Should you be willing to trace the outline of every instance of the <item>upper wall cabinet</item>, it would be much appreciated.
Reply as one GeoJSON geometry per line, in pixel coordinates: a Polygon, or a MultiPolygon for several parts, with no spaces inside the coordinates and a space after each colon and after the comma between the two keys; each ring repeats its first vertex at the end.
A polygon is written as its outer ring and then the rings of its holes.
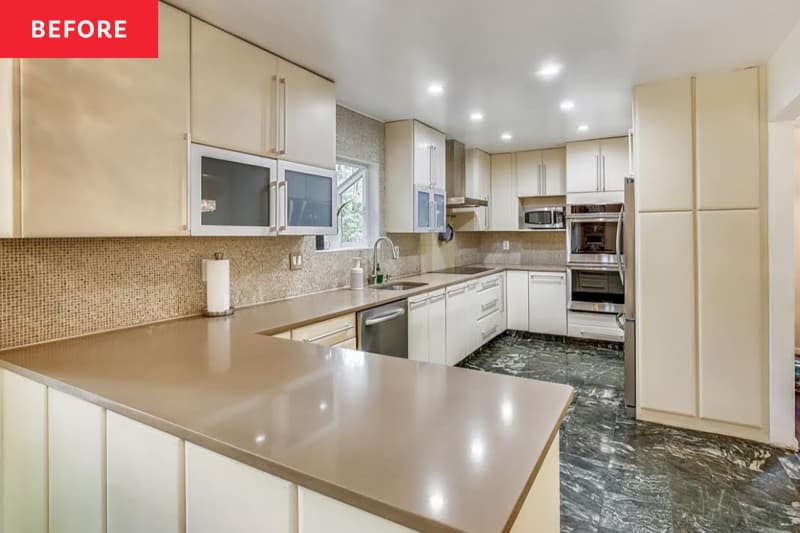
{"type": "Polygon", "coordinates": [[[386,195],[393,200],[385,205],[385,228],[387,232],[408,233],[441,232],[445,227],[445,135],[415,120],[405,120],[385,124],[386,176],[386,195]]]}
{"type": "Polygon", "coordinates": [[[277,57],[230,34],[197,19],[192,19],[191,68],[192,77],[191,98],[192,137],[194,142],[254,154],[274,157],[278,155],[277,57]]]}
{"type": "Polygon", "coordinates": [[[335,87],[333,83],[302,68],[278,58],[266,51],[194,18],[192,24],[192,134],[194,142],[330,169],[335,168],[335,87]]]}
{"type": "Polygon", "coordinates": [[[513,156],[509,153],[493,154],[491,158],[491,199],[489,203],[490,215],[490,229],[496,231],[519,230],[519,203],[517,192],[516,176],[513,170],[513,156]]]}
{"type": "Polygon", "coordinates": [[[334,169],[336,164],[336,107],[335,84],[289,62],[279,59],[277,68],[279,105],[279,114],[282,126],[278,130],[280,145],[280,158],[294,162],[323,168],[334,169]]]}
{"type": "Polygon", "coordinates": [[[635,170],[637,189],[637,206],[640,212],[687,210],[693,209],[692,85],[690,79],[686,78],[637,86],[634,90],[634,138],[635,170]]]}
{"type": "Polygon", "coordinates": [[[125,236],[178,235],[187,233],[187,134],[189,130],[189,15],[163,4],[159,4],[159,58],[138,60],[23,60],[20,67],[21,89],[22,235],[28,237],[66,236],[125,236]]]}
{"type": "Polygon", "coordinates": [[[466,150],[465,156],[466,196],[472,198],[489,199],[491,184],[491,159],[489,154],[477,148],[466,150]]]}
{"type": "Polygon", "coordinates": [[[517,196],[522,197],[551,196],[565,195],[566,190],[566,176],[565,172],[566,166],[565,162],[566,152],[562,147],[557,149],[527,151],[515,153],[517,180],[517,196]]]}
{"type": "Polygon", "coordinates": [[[697,76],[696,83],[697,194],[698,209],[720,209],[757,208],[760,204],[760,109],[758,68],[697,76]]]}
{"type": "Polygon", "coordinates": [[[623,191],[624,187],[624,179],[629,173],[628,141],[627,137],[569,143],[566,147],[566,189],[568,193],[605,192],[623,191]]]}
{"type": "Polygon", "coordinates": [[[19,61],[14,59],[0,59],[0,238],[5,238],[19,236],[19,138],[14,132],[18,132],[19,122],[18,107],[16,103],[18,99],[18,83],[19,61]]]}

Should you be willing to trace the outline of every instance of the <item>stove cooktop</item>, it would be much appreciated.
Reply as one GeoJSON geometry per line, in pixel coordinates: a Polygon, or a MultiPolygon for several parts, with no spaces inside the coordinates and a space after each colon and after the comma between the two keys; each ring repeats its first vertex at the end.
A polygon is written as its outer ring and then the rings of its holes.
{"type": "Polygon", "coordinates": [[[480,273],[492,270],[492,268],[482,267],[475,267],[463,266],[461,267],[455,267],[434,271],[431,273],[459,274],[462,275],[471,275],[480,273]]]}

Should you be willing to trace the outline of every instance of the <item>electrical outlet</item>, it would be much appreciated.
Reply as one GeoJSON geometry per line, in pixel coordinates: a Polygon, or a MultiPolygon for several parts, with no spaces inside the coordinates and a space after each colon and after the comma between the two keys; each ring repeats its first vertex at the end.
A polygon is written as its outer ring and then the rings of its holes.
{"type": "Polygon", "coordinates": [[[510,244],[508,240],[503,240],[502,243],[502,248],[504,251],[508,251],[510,248],[510,244]]]}
{"type": "Polygon", "coordinates": [[[290,270],[303,270],[303,258],[302,254],[290,254],[290,270]]]}

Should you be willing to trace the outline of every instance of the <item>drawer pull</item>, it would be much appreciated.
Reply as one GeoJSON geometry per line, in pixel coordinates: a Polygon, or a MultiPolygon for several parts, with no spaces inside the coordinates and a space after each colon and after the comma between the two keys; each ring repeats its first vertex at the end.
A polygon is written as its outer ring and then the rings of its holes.
{"type": "Polygon", "coordinates": [[[347,325],[328,332],[311,338],[305,339],[304,338],[304,342],[312,343],[323,339],[355,328],[353,325],[347,325]]]}
{"type": "Polygon", "coordinates": [[[498,299],[495,299],[486,304],[482,305],[482,312],[484,312],[490,309],[492,309],[496,307],[498,303],[498,299]]]}
{"type": "Polygon", "coordinates": [[[445,294],[441,294],[441,295],[436,296],[429,299],[429,300],[431,303],[439,301],[445,298],[445,294]]]}
{"type": "Polygon", "coordinates": [[[485,339],[493,334],[497,331],[497,324],[490,329],[482,333],[482,339],[485,339]]]}

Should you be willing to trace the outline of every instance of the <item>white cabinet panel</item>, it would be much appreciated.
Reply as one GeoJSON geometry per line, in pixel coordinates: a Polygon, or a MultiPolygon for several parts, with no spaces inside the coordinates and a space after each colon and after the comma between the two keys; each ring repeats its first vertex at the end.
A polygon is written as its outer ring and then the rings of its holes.
{"type": "Polygon", "coordinates": [[[427,294],[409,299],[408,304],[408,359],[418,361],[429,361],[429,306],[427,294]]]}
{"type": "Polygon", "coordinates": [[[189,25],[189,15],[159,2],[159,59],[83,59],[23,60],[21,65],[22,175],[22,233],[27,237],[76,236],[142,236],[187,234],[187,134],[189,130],[189,25]]]}
{"type": "Polygon", "coordinates": [[[693,208],[692,88],[690,79],[686,78],[643,85],[635,87],[634,150],[637,193],[637,209],[644,211],[688,210],[693,208]]]}
{"type": "Polygon", "coordinates": [[[237,37],[192,17],[191,58],[191,124],[193,141],[254,154],[274,156],[276,148],[276,135],[277,121],[275,104],[277,57],[237,37]]]}
{"type": "Polygon", "coordinates": [[[112,412],[107,412],[107,495],[108,533],[184,533],[184,453],[182,440],[112,412]]]}
{"type": "Polygon", "coordinates": [[[637,357],[639,382],[638,388],[641,407],[688,415],[696,415],[696,396],[695,304],[693,214],[689,212],[669,213],[641,213],[638,218],[637,263],[637,301],[638,305],[637,326],[637,357]]]}
{"type": "Polygon", "coordinates": [[[543,178],[543,194],[547,196],[556,196],[566,194],[566,148],[542,150],[543,178]]]}
{"type": "Polygon", "coordinates": [[[473,148],[466,151],[465,163],[466,183],[466,195],[469,197],[486,199],[488,200],[490,192],[491,174],[491,159],[488,153],[478,149],[473,148]]]}
{"type": "Polygon", "coordinates": [[[433,141],[430,128],[416,121],[412,121],[413,127],[413,170],[414,168],[413,180],[414,184],[425,187],[429,187],[432,181],[431,156],[431,148],[433,141]]]}
{"type": "Polygon", "coordinates": [[[581,141],[583,142],[567,143],[566,148],[566,184],[568,193],[593,192],[600,190],[599,163],[600,154],[598,141],[581,141]]]}
{"type": "Polygon", "coordinates": [[[433,363],[446,364],[447,347],[446,328],[447,330],[446,311],[446,298],[444,290],[440,290],[430,294],[428,309],[428,317],[429,339],[428,360],[433,363]]]}
{"type": "Polygon", "coordinates": [[[507,271],[506,292],[507,320],[508,329],[515,330],[527,331],[529,324],[529,286],[528,273],[524,271],[507,271]]]}
{"type": "Polygon", "coordinates": [[[525,151],[513,153],[516,165],[517,187],[517,195],[520,197],[531,197],[544,195],[542,179],[543,174],[542,165],[542,151],[525,151]]]}
{"type": "Polygon", "coordinates": [[[469,325],[464,315],[468,310],[466,302],[467,297],[466,294],[467,289],[466,284],[460,284],[448,288],[446,295],[446,360],[448,365],[453,365],[459,362],[466,354],[469,331],[468,329],[469,325]]]}
{"type": "Polygon", "coordinates": [[[759,84],[757,68],[737,71],[717,73],[698,76],[696,82],[697,197],[698,209],[759,208],[760,178],[759,84]]]}
{"type": "Polygon", "coordinates": [[[106,452],[105,409],[50,388],[48,425],[49,457],[50,533],[104,533],[106,525],[106,452]]]}
{"type": "Polygon", "coordinates": [[[299,512],[299,533],[413,533],[413,531],[401,525],[382,518],[299,486],[298,490],[299,512]]]}
{"type": "Polygon", "coordinates": [[[519,201],[517,196],[516,177],[512,167],[512,156],[509,152],[505,154],[492,154],[491,159],[491,199],[489,203],[490,217],[490,230],[519,230],[519,201]]]}
{"type": "Polygon", "coordinates": [[[601,161],[602,183],[603,191],[609,192],[614,191],[623,191],[625,178],[630,174],[628,137],[620,137],[622,138],[606,139],[600,142],[601,161]]]}
{"type": "Polygon", "coordinates": [[[282,153],[279,157],[293,162],[334,170],[336,162],[336,104],[334,83],[329,81],[285,60],[278,59],[278,71],[282,130],[279,134],[282,153]]]}
{"type": "Polygon", "coordinates": [[[15,532],[26,533],[46,533],[48,529],[48,498],[47,465],[48,461],[47,438],[47,390],[45,386],[11,372],[3,370],[1,375],[3,380],[3,495],[3,531],[7,533],[15,532]]]}
{"type": "Polygon", "coordinates": [[[296,532],[297,510],[297,489],[294,484],[192,444],[186,442],[186,533],[292,533],[296,532]]]}
{"type": "Polygon", "coordinates": [[[559,335],[567,335],[566,282],[566,274],[557,272],[531,272],[529,276],[530,281],[529,294],[529,323],[528,330],[532,332],[559,335]]]}
{"type": "Polygon", "coordinates": [[[761,257],[759,211],[755,210],[701,212],[697,214],[698,252],[698,282],[700,373],[700,415],[706,418],[759,427],[764,425],[764,367],[767,355],[764,351],[762,326],[761,257]]]}

